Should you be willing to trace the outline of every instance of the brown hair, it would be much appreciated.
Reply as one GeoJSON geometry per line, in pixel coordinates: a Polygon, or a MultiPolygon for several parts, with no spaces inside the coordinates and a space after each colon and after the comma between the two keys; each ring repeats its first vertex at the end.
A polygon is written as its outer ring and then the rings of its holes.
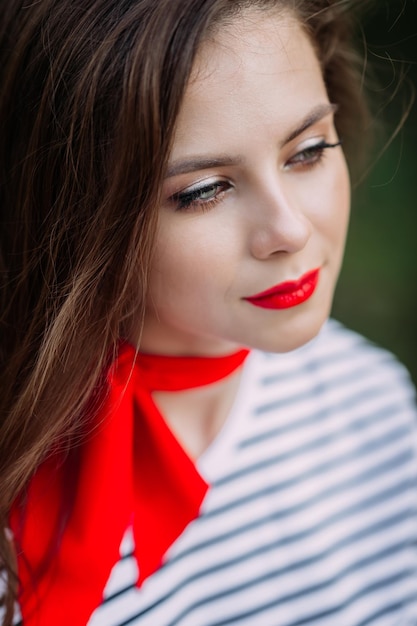
{"type": "MultiPolygon", "coordinates": [[[[291,9],[299,16],[317,49],[331,100],[339,105],[336,122],[348,153],[362,134],[366,111],[360,88],[360,67],[351,43],[351,2],[326,0],[94,0],[87,4],[82,0],[43,0],[27,3],[22,0],[4,0],[0,20],[0,195],[1,217],[0,242],[0,383],[0,529],[7,527],[9,508],[45,455],[57,445],[71,447],[86,427],[83,411],[129,317],[143,318],[148,269],[157,221],[158,196],[181,100],[199,44],[212,28],[248,7],[291,9]]],[[[11,624],[15,582],[13,550],[5,534],[0,530],[0,559],[7,573],[8,585],[5,602],[8,608],[4,624],[11,624]]]]}

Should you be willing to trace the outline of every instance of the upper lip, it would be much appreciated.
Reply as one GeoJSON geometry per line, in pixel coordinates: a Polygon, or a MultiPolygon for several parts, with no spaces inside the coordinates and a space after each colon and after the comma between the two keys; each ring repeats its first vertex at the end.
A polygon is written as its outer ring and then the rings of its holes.
{"type": "Polygon", "coordinates": [[[291,280],[282,282],[262,292],[247,297],[244,299],[257,299],[266,298],[275,295],[279,294],[288,293],[295,291],[302,287],[304,283],[311,279],[314,274],[320,269],[316,268],[305,273],[299,278],[295,280],[291,280]]]}

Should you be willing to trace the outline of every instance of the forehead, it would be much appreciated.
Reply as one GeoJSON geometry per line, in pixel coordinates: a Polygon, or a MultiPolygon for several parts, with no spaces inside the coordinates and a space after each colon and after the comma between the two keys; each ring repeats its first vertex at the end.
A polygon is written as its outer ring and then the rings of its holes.
{"type": "MultiPolygon", "coordinates": [[[[299,35],[308,40],[301,22],[292,11],[285,9],[272,8],[264,9],[254,7],[245,9],[225,21],[221,22],[211,29],[210,34],[202,43],[195,62],[190,82],[203,78],[205,73],[210,73],[215,63],[220,59],[228,64],[230,71],[236,69],[240,64],[242,53],[249,52],[254,56],[275,55],[278,51],[291,52],[291,44],[295,36],[297,40],[299,35]]],[[[297,41],[296,47],[301,43],[297,41]]]]}
{"type": "Polygon", "coordinates": [[[320,66],[313,47],[302,26],[290,12],[264,11],[250,9],[227,23],[219,26],[214,34],[202,44],[196,59],[177,122],[177,129],[174,139],[174,153],[206,147],[211,148],[210,143],[219,140],[219,129],[230,134],[248,126],[254,130],[259,126],[264,130],[270,126],[275,138],[278,124],[285,133],[285,127],[305,116],[306,110],[325,101],[327,96],[320,66]]]}

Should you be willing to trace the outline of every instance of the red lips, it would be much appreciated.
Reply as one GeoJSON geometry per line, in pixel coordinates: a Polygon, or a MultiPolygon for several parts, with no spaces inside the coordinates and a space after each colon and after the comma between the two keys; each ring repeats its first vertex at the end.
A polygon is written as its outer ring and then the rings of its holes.
{"type": "Polygon", "coordinates": [[[279,284],[265,291],[246,298],[244,299],[252,304],[259,307],[269,309],[284,309],[299,305],[304,302],[312,296],[318,284],[320,268],[309,271],[296,281],[287,281],[279,284]]]}

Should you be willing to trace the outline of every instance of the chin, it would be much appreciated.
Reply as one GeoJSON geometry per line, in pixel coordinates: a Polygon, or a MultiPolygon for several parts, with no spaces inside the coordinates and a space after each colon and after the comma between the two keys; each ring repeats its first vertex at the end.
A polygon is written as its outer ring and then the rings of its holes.
{"type": "Polygon", "coordinates": [[[287,336],[284,341],[284,347],[276,352],[289,352],[301,347],[309,342],[315,338],[319,333],[322,327],[326,320],[322,320],[324,321],[320,324],[313,328],[308,329],[304,329],[298,333],[294,336],[287,336]]]}
{"type": "Polygon", "coordinates": [[[329,316],[329,311],[312,319],[310,315],[290,320],[288,323],[280,325],[262,335],[255,338],[250,347],[267,352],[278,353],[286,353],[297,349],[314,339],[318,334],[329,316]]]}

